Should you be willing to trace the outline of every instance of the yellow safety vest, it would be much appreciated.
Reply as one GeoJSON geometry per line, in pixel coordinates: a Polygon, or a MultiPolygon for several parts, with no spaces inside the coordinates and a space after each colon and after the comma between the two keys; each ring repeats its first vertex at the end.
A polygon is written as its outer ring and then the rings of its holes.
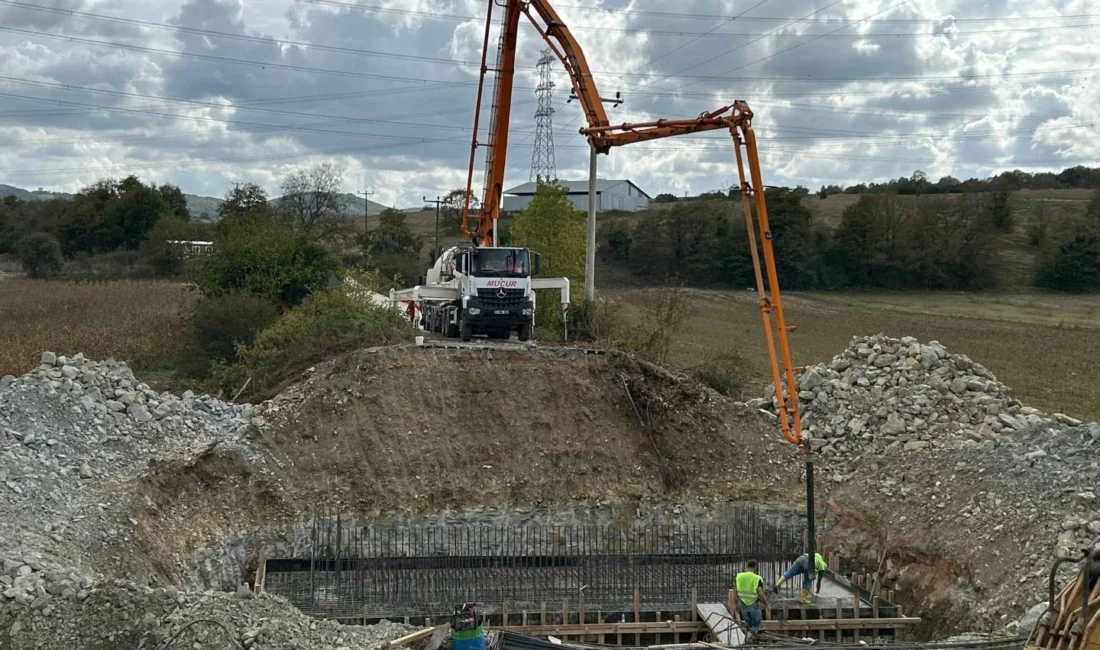
{"type": "Polygon", "coordinates": [[[753,605],[758,599],[757,591],[759,586],[762,581],[762,577],[755,573],[751,572],[741,572],[736,575],[736,589],[739,599],[746,605],[753,605]]]}
{"type": "Polygon", "coordinates": [[[825,561],[820,553],[815,553],[815,564],[816,572],[821,572],[825,570],[827,566],[825,561]]]}

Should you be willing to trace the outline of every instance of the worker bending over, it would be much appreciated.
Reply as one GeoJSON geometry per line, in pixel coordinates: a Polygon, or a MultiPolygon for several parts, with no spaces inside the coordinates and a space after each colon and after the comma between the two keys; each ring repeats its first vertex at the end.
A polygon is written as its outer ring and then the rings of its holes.
{"type": "MultiPolygon", "coordinates": [[[[774,589],[777,590],[786,582],[799,574],[803,574],[803,585],[800,595],[800,601],[805,604],[809,602],[815,578],[820,578],[820,574],[826,568],[826,564],[821,554],[815,553],[813,566],[811,567],[808,554],[800,555],[791,566],[777,582],[774,589]]],[[[818,579],[817,591],[820,591],[820,579],[818,579]]]]}
{"type": "Polygon", "coordinates": [[[737,597],[734,601],[734,615],[739,618],[748,626],[750,639],[762,630],[762,613],[761,604],[769,606],[761,584],[763,579],[757,572],[758,565],[756,560],[750,560],[746,566],[746,571],[740,572],[735,577],[737,597]]]}

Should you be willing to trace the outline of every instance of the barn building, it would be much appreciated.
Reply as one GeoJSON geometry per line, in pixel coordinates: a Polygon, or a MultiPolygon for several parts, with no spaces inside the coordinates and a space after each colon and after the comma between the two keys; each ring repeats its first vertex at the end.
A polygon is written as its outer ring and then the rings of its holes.
{"type": "MultiPolygon", "coordinates": [[[[597,212],[616,210],[633,212],[648,209],[651,197],[629,180],[607,180],[597,179],[597,212]]],[[[536,182],[529,182],[504,191],[503,212],[519,211],[526,207],[533,199],[536,188],[536,182]]],[[[568,197],[573,203],[576,210],[588,212],[589,182],[585,181],[557,181],[568,190],[568,197]]]]}

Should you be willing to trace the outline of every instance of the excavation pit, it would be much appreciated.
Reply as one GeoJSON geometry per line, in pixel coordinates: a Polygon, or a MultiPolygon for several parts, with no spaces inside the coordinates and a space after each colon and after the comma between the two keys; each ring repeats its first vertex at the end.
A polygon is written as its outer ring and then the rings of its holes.
{"type": "MultiPolygon", "coordinates": [[[[632,646],[691,642],[722,634],[714,629],[728,624],[701,615],[709,606],[728,613],[734,576],[749,559],[756,559],[765,584],[773,584],[791,565],[803,548],[804,522],[792,516],[744,507],[722,524],[544,525],[485,526],[465,525],[379,526],[341,517],[315,519],[308,544],[285,557],[266,557],[256,580],[260,588],[285,598],[309,616],[365,625],[385,619],[426,625],[447,621],[455,605],[476,601],[489,626],[523,634],[632,646]]],[[[864,585],[830,571],[809,604],[798,602],[799,577],[775,594],[765,615],[767,631],[832,641],[895,640],[921,620],[904,616],[879,585],[864,585]]]]}

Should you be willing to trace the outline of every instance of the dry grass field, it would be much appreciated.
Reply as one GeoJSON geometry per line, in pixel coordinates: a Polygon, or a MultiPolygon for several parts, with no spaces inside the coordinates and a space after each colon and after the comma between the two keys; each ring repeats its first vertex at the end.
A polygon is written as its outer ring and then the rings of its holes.
{"type": "Polygon", "coordinates": [[[101,359],[113,358],[129,362],[137,370],[151,371],[169,367],[177,357],[183,337],[182,330],[195,296],[179,282],[145,281],[121,281],[97,283],[80,283],[9,278],[0,281],[0,375],[24,373],[37,364],[41,351],[48,350],[67,356],[82,352],[90,358],[101,359]]]}
{"type": "MultiPolygon", "coordinates": [[[[784,302],[789,323],[799,328],[790,337],[795,364],[806,365],[826,361],[845,348],[852,336],[882,333],[897,337],[909,335],[924,341],[937,339],[951,351],[964,353],[991,369],[1001,381],[1014,388],[1022,402],[1050,412],[1064,412],[1080,418],[1100,419],[1100,363],[1100,297],[1069,297],[1042,295],[878,293],[870,294],[789,294],[784,302]]],[[[688,315],[670,353],[671,364],[684,368],[699,365],[726,351],[735,351],[743,361],[746,397],[760,395],[770,379],[759,311],[754,293],[686,290],[688,315]]],[[[612,296],[639,309],[655,299],[656,289],[609,292],[612,296]]]]}

